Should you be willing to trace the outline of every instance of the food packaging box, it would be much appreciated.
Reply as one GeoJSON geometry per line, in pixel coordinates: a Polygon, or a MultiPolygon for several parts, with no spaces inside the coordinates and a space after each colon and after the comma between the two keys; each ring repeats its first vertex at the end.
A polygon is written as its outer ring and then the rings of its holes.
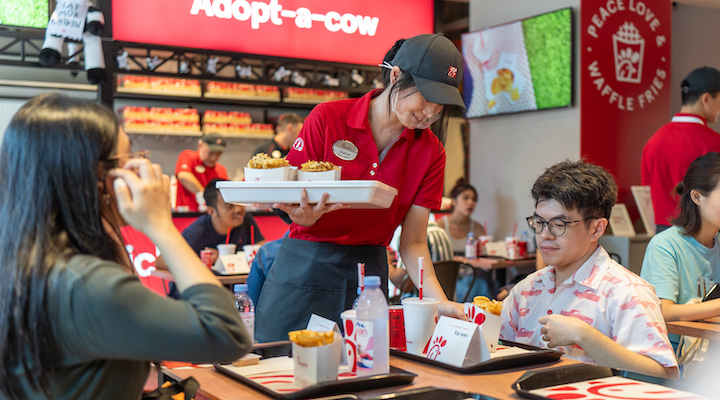
{"type": "Polygon", "coordinates": [[[292,347],[294,366],[294,381],[296,385],[303,387],[313,385],[319,382],[332,381],[337,380],[342,351],[342,346],[344,342],[342,336],[334,331],[334,338],[332,343],[323,346],[309,347],[303,347],[293,342],[292,347]]]}
{"type": "Polygon", "coordinates": [[[278,168],[262,169],[258,169],[246,167],[244,169],[246,182],[266,182],[285,181],[289,181],[291,176],[290,169],[288,166],[278,168]]]}
{"type": "Polygon", "coordinates": [[[297,173],[297,181],[337,181],[341,180],[341,167],[337,167],[332,170],[326,171],[319,171],[315,172],[305,171],[299,169],[297,173]]]}
{"type": "Polygon", "coordinates": [[[485,310],[478,306],[467,301],[464,305],[465,314],[470,321],[480,325],[483,336],[491,353],[496,352],[499,338],[499,334],[502,320],[501,317],[485,310]]]}

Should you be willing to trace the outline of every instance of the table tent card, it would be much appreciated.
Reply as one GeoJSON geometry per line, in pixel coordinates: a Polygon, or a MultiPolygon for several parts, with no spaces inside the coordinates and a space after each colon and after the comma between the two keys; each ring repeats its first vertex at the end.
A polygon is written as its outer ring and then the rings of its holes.
{"type": "Polygon", "coordinates": [[[224,255],[220,255],[212,269],[223,275],[240,274],[249,274],[250,271],[250,267],[244,254],[244,252],[239,252],[236,254],[224,255]]]}
{"type": "Polygon", "coordinates": [[[473,322],[462,321],[457,319],[441,316],[434,331],[429,344],[426,358],[435,360],[459,367],[467,367],[492,359],[485,340],[481,340],[481,326],[473,322]]]}
{"type": "MultiPolygon", "coordinates": [[[[312,314],[307,326],[306,330],[311,330],[319,332],[331,331],[335,332],[337,336],[342,337],[343,336],[336,322],[326,318],[320,316],[316,314],[312,314]]],[[[343,351],[342,352],[341,364],[347,364],[347,352],[343,351]]]]}

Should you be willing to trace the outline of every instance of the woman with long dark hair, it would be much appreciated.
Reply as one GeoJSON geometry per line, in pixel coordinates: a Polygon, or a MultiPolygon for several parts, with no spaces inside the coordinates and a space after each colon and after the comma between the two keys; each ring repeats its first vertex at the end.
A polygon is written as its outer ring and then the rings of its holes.
{"type": "MultiPolygon", "coordinates": [[[[709,289],[714,282],[720,282],[720,243],[718,243],[720,227],[720,153],[712,152],[696,158],[690,165],[682,182],[678,184],[675,190],[680,197],[679,204],[680,214],[673,222],[673,226],[654,236],[649,243],[643,261],[641,276],[654,286],[662,305],[662,313],[666,321],[697,320],[720,315],[720,299],[692,304],[686,304],[694,298],[702,296],[705,289],[709,289]]],[[[677,344],[677,335],[669,335],[673,345],[677,344]]]]}
{"type": "Polygon", "coordinates": [[[248,351],[251,345],[230,294],[196,256],[172,223],[169,196],[169,181],[158,166],[142,159],[130,159],[130,143],[110,109],[57,94],[44,94],[30,100],[13,117],[5,133],[0,151],[0,271],[3,277],[0,281],[0,399],[48,398],[59,399],[93,398],[139,399],[149,371],[149,360],[172,360],[202,362],[234,361],[248,351]],[[179,301],[158,296],[143,286],[134,275],[118,231],[123,220],[148,236],[160,248],[184,299],[179,301]]]}

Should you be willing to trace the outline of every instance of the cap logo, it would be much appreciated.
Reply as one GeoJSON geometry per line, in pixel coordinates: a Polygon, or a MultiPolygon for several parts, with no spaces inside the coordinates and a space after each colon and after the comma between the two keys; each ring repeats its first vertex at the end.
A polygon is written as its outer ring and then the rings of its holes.
{"type": "Polygon", "coordinates": [[[222,140],[221,139],[217,139],[216,142],[216,144],[222,144],[222,140]]]}
{"type": "Polygon", "coordinates": [[[452,78],[456,78],[457,74],[457,67],[451,66],[450,65],[448,72],[448,76],[452,78]]]}

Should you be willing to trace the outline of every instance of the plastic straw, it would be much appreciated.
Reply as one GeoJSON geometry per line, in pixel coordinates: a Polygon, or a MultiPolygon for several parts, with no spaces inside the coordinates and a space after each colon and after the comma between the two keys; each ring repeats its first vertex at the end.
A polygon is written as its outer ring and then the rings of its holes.
{"type": "Polygon", "coordinates": [[[256,244],[254,242],[254,225],[251,225],[250,230],[250,244],[252,245],[256,244]]]}
{"type": "Polygon", "coordinates": [[[228,230],[226,236],[226,240],[225,244],[229,244],[230,239],[230,235],[231,231],[232,228],[228,228],[228,230]]]}
{"type": "Polygon", "coordinates": [[[515,237],[516,235],[517,226],[517,222],[516,221],[513,228],[513,232],[512,237],[515,237]]]}
{"type": "Polygon", "coordinates": [[[365,268],[365,264],[363,263],[359,263],[357,264],[358,272],[358,284],[362,293],[363,289],[364,291],[364,286],[365,268]]]}
{"type": "Polygon", "coordinates": [[[423,277],[424,273],[423,262],[424,257],[418,257],[419,277],[419,283],[418,287],[419,293],[419,299],[422,300],[423,298],[423,277]]]}

